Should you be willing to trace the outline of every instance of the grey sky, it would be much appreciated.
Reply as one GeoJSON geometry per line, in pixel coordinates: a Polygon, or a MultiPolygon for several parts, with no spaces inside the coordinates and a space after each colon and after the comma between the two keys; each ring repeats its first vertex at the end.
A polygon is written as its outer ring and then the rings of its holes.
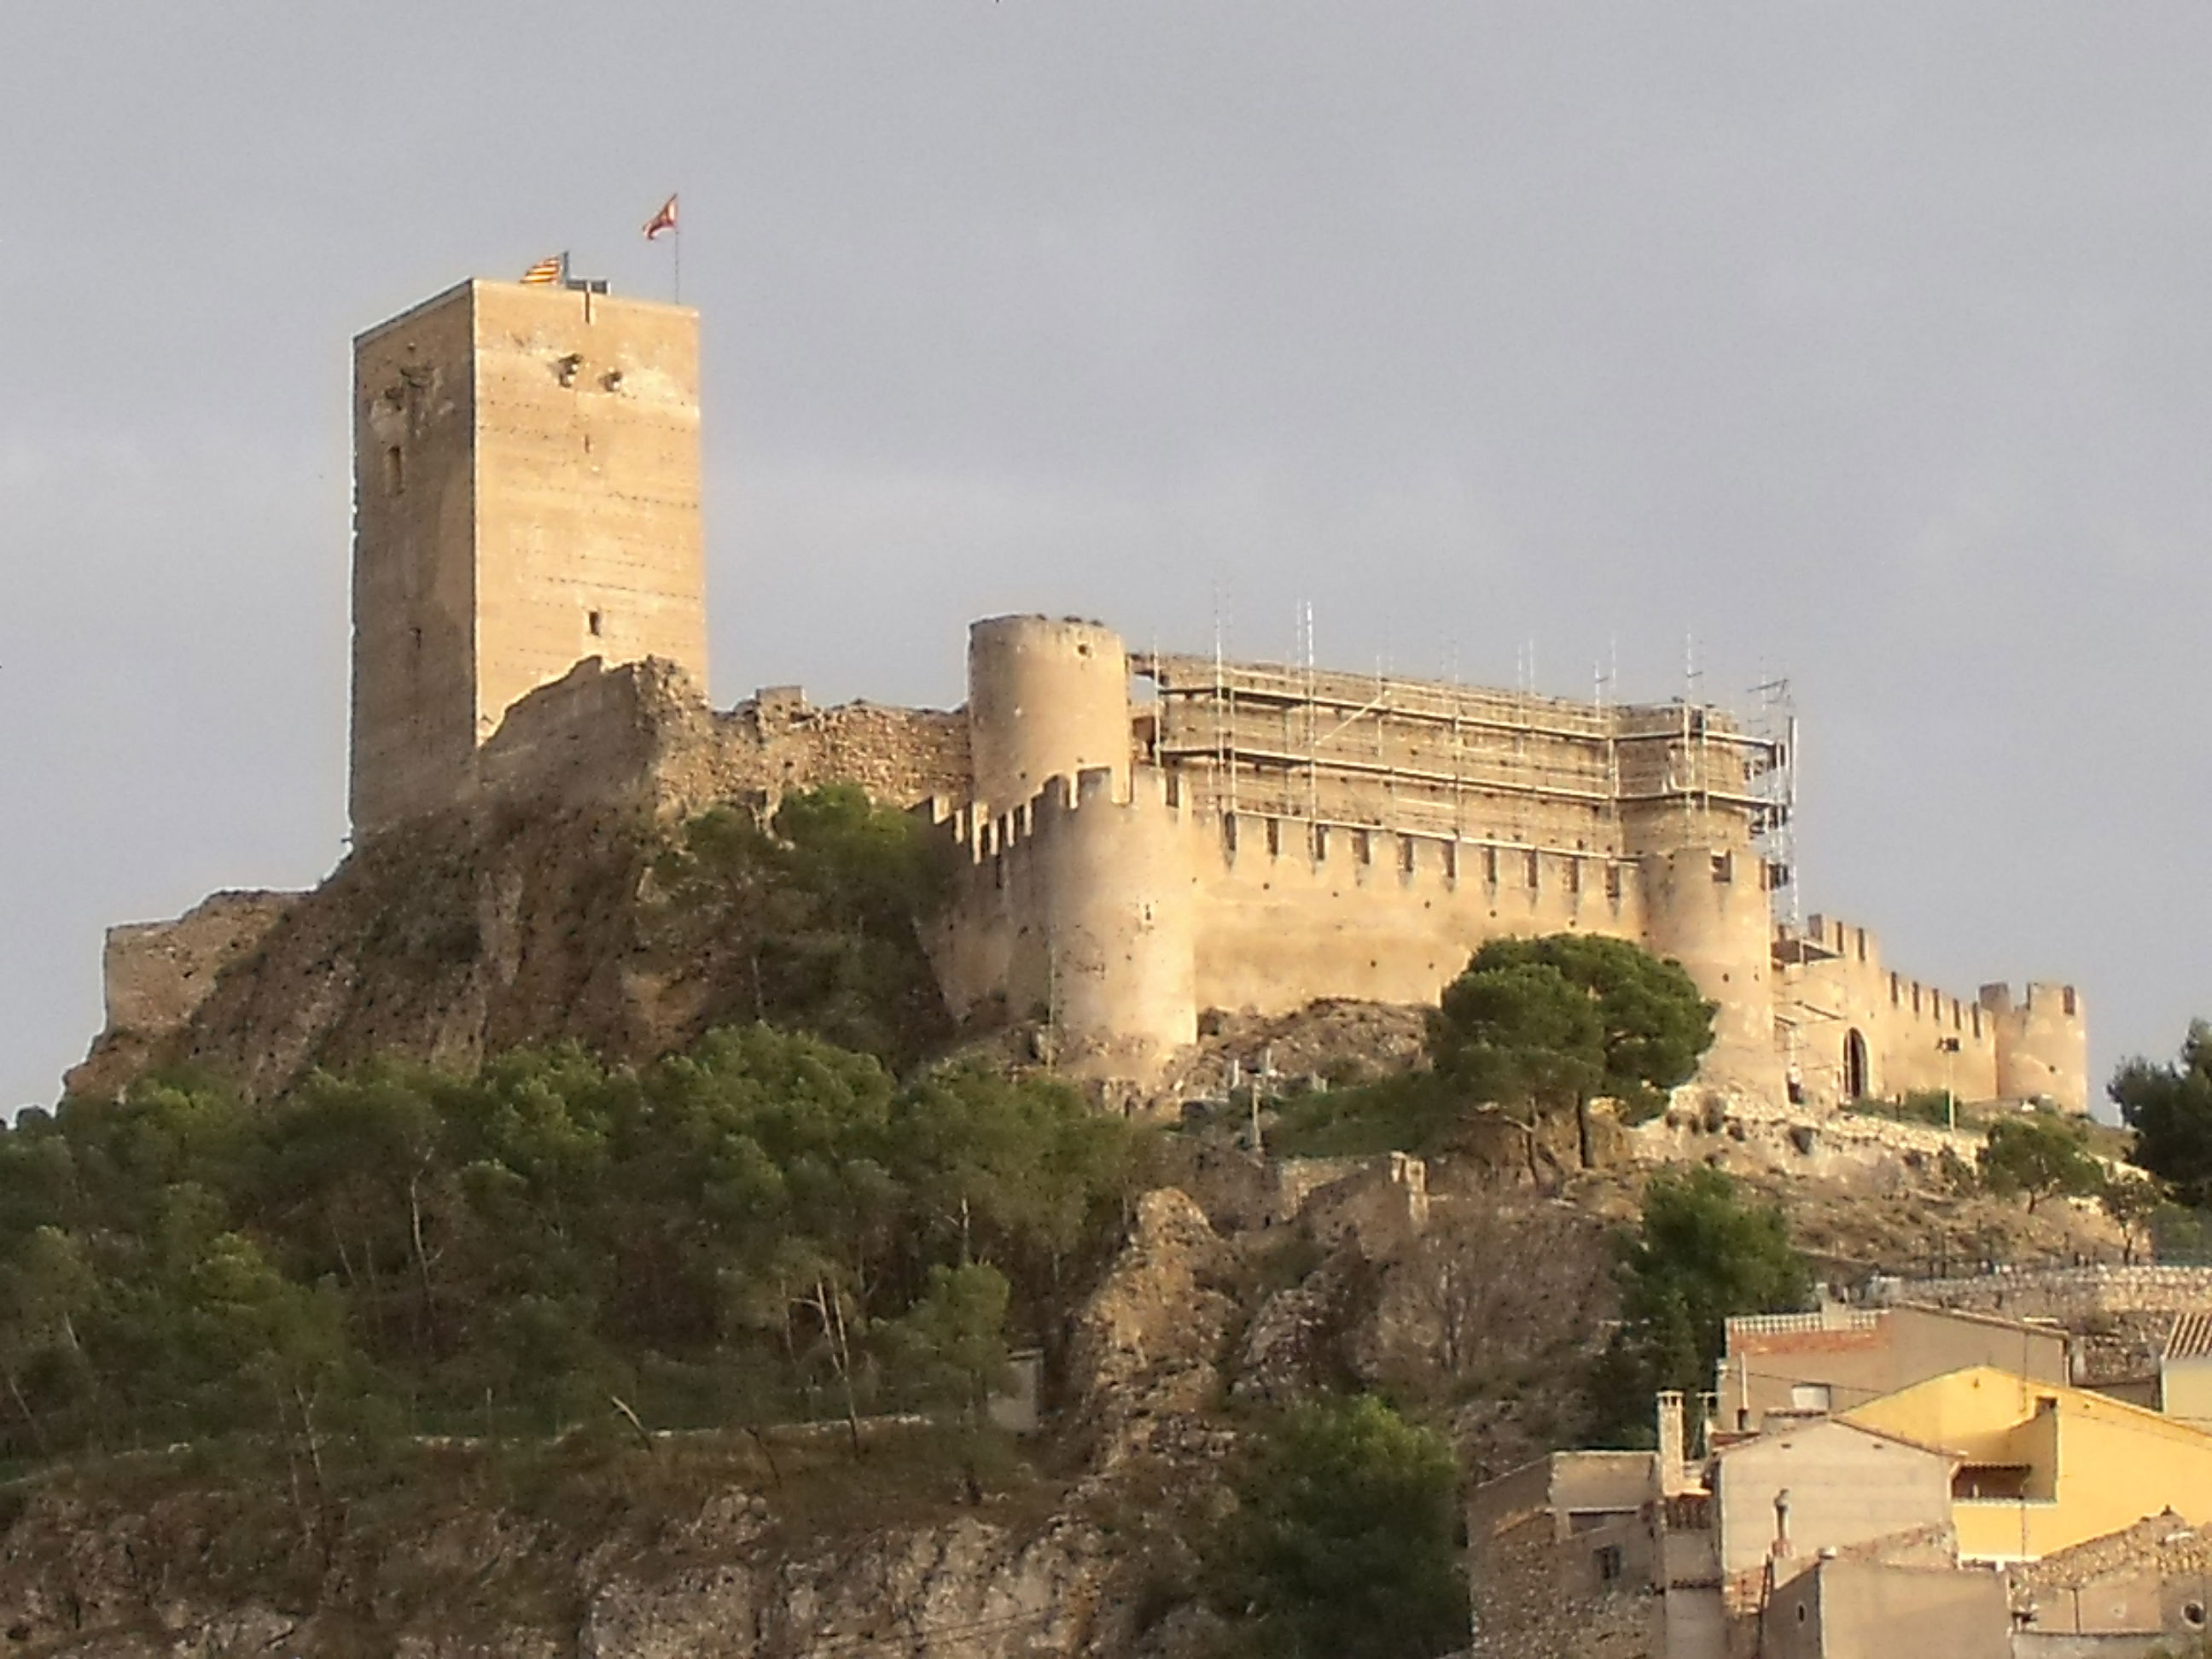
{"type": "Polygon", "coordinates": [[[1712,696],[1790,673],[1808,732],[1800,840],[1807,905],[1875,926],[1901,969],[1968,993],[1984,978],[2070,977],[2089,999],[2100,1076],[2122,1052],[2169,1053],[2212,994],[2212,760],[2203,641],[2212,593],[2212,9],[2190,4],[1358,5],[967,0],[658,6],[14,0],[0,26],[0,1106],[49,1099],[99,1024],[100,929],[183,908],[215,886],[308,884],[343,851],[349,336],[467,273],[504,276],[560,247],[627,290],[665,293],[666,258],[636,228],[670,189],[684,192],[685,298],[703,309],[715,697],[795,679],[822,698],[957,701],[964,622],[1012,608],[1095,615],[1140,644],[1210,647],[1218,594],[1235,653],[1285,655],[1306,599],[1326,661],[1509,684],[1531,638],[1542,689],[1577,696],[1616,648],[1626,695],[1677,695],[1689,634],[1712,696]]]}

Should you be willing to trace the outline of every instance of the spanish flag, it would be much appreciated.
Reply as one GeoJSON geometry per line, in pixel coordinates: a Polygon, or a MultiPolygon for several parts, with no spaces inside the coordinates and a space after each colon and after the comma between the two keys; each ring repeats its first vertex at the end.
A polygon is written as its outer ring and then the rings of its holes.
{"type": "Polygon", "coordinates": [[[562,282],[565,277],[568,255],[564,252],[541,259],[530,267],[518,280],[524,285],[552,285],[562,282]]]}
{"type": "Polygon", "coordinates": [[[673,232],[678,231],[678,197],[672,193],[643,227],[643,236],[650,242],[664,231],[673,232]]]}

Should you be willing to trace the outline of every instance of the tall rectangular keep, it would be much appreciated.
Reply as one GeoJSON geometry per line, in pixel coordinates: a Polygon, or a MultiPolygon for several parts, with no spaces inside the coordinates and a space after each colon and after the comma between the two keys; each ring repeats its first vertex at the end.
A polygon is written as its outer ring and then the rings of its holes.
{"type": "Polygon", "coordinates": [[[467,797],[477,750],[514,702],[592,655],[617,663],[654,655],[677,662],[705,686],[707,659],[700,493],[697,315],[694,310],[556,287],[470,280],[365,332],[355,341],[355,525],[350,812],[356,836],[467,797]]]}

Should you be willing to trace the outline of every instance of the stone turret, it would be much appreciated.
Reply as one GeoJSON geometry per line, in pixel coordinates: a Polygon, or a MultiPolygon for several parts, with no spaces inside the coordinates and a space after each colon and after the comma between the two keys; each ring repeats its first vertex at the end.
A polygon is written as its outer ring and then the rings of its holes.
{"type": "Polygon", "coordinates": [[[1012,615],[979,621],[969,629],[969,710],[976,805],[986,816],[1006,812],[1039,795],[1051,778],[1072,778],[1089,768],[1107,768],[1119,789],[1127,787],[1132,750],[1127,653],[1118,635],[1095,623],[1012,615]]]}
{"type": "Polygon", "coordinates": [[[1997,1091],[2002,1098],[2049,1099],[2064,1111],[2085,1115],[2089,1110],[2086,1020],[2081,998],[2074,986],[2033,981],[2016,1004],[2009,984],[1994,983],[1981,987],[1978,1000],[1993,1024],[1996,1044],[1997,1091]]]}

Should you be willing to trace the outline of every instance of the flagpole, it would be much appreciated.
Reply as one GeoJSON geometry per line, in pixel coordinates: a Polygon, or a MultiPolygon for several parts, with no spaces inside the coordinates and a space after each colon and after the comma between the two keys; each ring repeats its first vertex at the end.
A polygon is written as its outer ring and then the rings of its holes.
{"type": "Polygon", "coordinates": [[[681,304],[681,226],[680,221],[671,228],[673,269],[672,285],[672,302],[681,304]]]}

